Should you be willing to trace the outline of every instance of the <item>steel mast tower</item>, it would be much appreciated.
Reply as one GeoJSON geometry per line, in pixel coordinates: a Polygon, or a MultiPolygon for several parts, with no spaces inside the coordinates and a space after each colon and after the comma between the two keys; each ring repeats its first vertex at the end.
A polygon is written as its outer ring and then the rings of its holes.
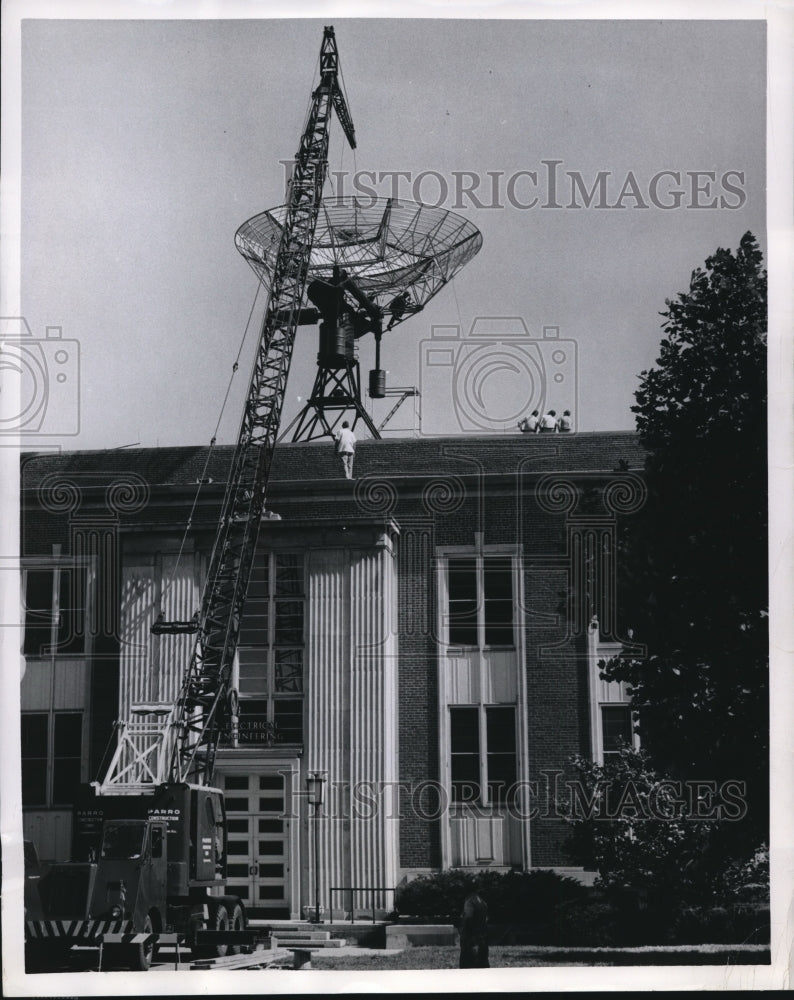
{"type": "MultiPolygon", "coordinates": [[[[152,630],[160,634],[195,631],[195,646],[175,705],[161,713],[169,716],[152,722],[124,722],[119,725],[119,742],[105,778],[98,786],[99,793],[141,793],[166,780],[210,784],[219,738],[234,734],[237,723],[237,695],[232,686],[232,670],[275,446],[327,168],[330,119],[334,109],[352,149],[356,146],[354,127],[339,82],[339,60],[333,27],[325,27],[320,55],[320,81],[312,96],[307,122],[299,144],[254,367],[225,494],[198,619],[194,624],[159,622],[152,630]]],[[[143,706],[141,714],[157,715],[151,706],[143,706]]]]}

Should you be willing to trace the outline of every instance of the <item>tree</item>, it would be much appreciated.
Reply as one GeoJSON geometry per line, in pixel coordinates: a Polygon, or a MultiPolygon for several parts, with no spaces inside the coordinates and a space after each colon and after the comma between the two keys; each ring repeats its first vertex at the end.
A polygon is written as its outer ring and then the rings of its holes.
{"type": "Polygon", "coordinates": [[[766,389],[766,276],[756,239],[747,232],[735,253],[721,248],[692,274],[689,290],[666,302],[664,333],[656,369],[641,372],[634,410],[641,442],[647,450],[645,473],[648,499],[621,539],[619,595],[621,619],[646,650],[646,656],[626,655],[606,666],[606,676],[630,681],[642,742],[659,768],[684,779],[747,782],[748,817],[728,833],[747,847],[766,839],[768,826],[768,698],[766,389]]]}
{"type": "Polygon", "coordinates": [[[560,799],[558,806],[574,831],[568,846],[572,859],[598,871],[598,886],[607,890],[639,889],[656,908],[667,909],[689,902],[712,902],[723,894],[723,871],[726,861],[719,850],[711,849],[723,804],[714,800],[706,802],[697,795],[702,790],[673,780],[656,770],[647,752],[625,746],[604,766],[582,756],[574,759],[579,794],[560,799]]]}
{"type": "Polygon", "coordinates": [[[556,799],[556,806],[572,828],[567,847],[572,861],[598,871],[595,888],[607,900],[611,911],[603,914],[602,925],[612,925],[616,943],[629,944],[704,941],[768,940],[768,914],[760,905],[769,898],[768,851],[765,844],[736,861],[726,854],[725,815],[735,814],[740,803],[726,793],[720,801],[699,784],[673,780],[657,771],[646,751],[624,746],[604,765],[582,756],[573,759],[577,777],[556,799]]]}

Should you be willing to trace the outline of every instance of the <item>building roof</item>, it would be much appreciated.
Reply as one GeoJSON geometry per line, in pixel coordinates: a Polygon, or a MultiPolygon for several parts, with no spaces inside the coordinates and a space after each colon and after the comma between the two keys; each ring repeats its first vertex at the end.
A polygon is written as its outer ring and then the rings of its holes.
{"type": "MultiPolygon", "coordinates": [[[[358,442],[355,464],[356,477],[394,478],[476,474],[493,475],[515,474],[519,470],[526,472],[608,472],[619,468],[642,469],[645,455],[635,432],[623,431],[544,435],[525,434],[384,439],[380,441],[365,439],[358,442]]],[[[96,486],[104,479],[133,473],[151,486],[185,488],[193,486],[201,479],[223,484],[226,480],[234,448],[230,444],[210,449],[206,446],[113,449],[51,453],[25,453],[22,457],[24,489],[36,489],[50,476],[75,476],[89,479],[96,486]]],[[[330,440],[278,444],[271,472],[271,483],[318,482],[342,477],[342,467],[330,440]]]]}

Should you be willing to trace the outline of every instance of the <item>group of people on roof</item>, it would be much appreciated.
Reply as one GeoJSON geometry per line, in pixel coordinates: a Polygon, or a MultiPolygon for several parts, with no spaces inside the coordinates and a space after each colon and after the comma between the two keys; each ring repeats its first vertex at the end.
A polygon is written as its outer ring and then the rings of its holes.
{"type": "MultiPolygon", "coordinates": [[[[572,431],[572,420],[570,411],[566,409],[561,417],[557,418],[555,409],[550,409],[545,415],[541,417],[538,410],[534,410],[531,415],[518,422],[518,428],[524,433],[564,433],[572,431]]],[[[357,439],[348,422],[344,420],[340,429],[333,434],[336,444],[336,450],[342,461],[345,477],[349,479],[353,478],[353,468],[357,439]]]]}
{"type": "Polygon", "coordinates": [[[530,416],[523,418],[518,423],[518,428],[524,433],[564,433],[572,431],[572,418],[569,410],[564,410],[563,414],[558,418],[554,409],[550,409],[546,414],[541,417],[538,410],[534,410],[530,416]]]}

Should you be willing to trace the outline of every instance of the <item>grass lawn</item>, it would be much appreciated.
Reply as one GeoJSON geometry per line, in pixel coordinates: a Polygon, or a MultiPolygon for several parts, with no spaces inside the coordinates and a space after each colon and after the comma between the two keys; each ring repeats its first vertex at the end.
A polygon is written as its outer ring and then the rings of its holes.
{"type": "MultiPolygon", "coordinates": [[[[312,955],[312,968],[318,970],[363,970],[375,971],[441,969],[457,969],[459,965],[460,949],[456,946],[421,946],[408,948],[395,955],[379,955],[371,952],[361,955],[347,955],[335,956],[330,950],[312,955]]],[[[490,968],[574,965],[588,965],[592,963],[564,963],[540,960],[535,956],[530,956],[526,949],[519,946],[509,947],[495,947],[489,949],[490,968]]],[[[611,961],[591,964],[612,965],[611,961]]]]}

